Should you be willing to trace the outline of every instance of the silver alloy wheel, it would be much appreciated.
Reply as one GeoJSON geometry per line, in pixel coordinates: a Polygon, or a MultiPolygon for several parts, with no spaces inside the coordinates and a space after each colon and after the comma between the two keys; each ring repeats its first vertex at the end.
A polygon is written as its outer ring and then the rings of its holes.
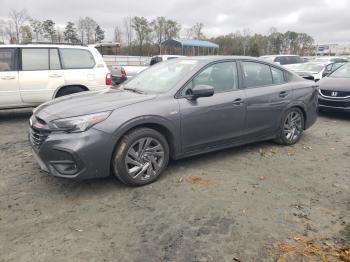
{"type": "Polygon", "coordinates": [[[141,180],[143,181],[148,180],[159,173],[159,171],[163,165],[164,161],[164,149],[161,143],[156,139],[152,137],[145,137],[140,139],[139,139],[131,145],[127,152],[125,159],[125,164],[128,174],[134,179],[141,180]]]}
{"type": "Polygon", "coordinates": [[[287,116],[285,120],[283,129],[285,137],[288,141],[292,142],[296,141],[299,137],[302,131],[302,117],[300,114],[300,112],[292,110],[287,116]]]}

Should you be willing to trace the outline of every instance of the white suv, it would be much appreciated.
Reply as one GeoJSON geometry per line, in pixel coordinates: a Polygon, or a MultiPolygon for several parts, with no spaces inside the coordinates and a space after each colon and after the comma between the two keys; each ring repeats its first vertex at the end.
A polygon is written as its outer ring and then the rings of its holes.
{"type": "Polygon", "coordinates": [[[96,90],[100,90],[108,88],[111,83],[111,77],[108,69],[103,59],[98,50],[91,46],[64,45],[42,44],[29,44],[27,45],[0,45],[0,109],[36,106],[44,102],[60,96],[66,95],[83,91],[96,90]]]}

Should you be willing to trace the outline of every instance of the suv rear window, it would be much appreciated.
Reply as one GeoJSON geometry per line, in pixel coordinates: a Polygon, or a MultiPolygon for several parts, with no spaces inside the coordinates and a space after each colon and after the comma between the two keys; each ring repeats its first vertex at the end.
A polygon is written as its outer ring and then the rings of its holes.
{"type": "Polygon", "coordinates": [[[89,52],[91,51],[80,49],[71,49],[65,48],[60,50],[62,62],[62,65],[64,69],[86,69],[93,68],[95,65],[95,61],[93,55],[89,52]]]}
{"type": "Polygon", "coordinates": [[[26,71],[39,70],[49,70],[49,52],[47,48],[43,49],[35,48],[26,48],[22,49],[22,70],[26,71]]]}
{"type": "Polygon", "coordinates": [[[15,49],[9,49],[1,48],[0,51],[0,72],[5,71],[15,71],[16,69],[15,60],[16,62],[15,55],[15,49]]]}

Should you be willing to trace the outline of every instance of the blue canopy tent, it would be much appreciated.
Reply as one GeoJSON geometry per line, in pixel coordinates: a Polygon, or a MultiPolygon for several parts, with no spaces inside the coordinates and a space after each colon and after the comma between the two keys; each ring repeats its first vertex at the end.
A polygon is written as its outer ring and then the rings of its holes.
{"type": "Polygon", "coordinates": [[[165,53],[171,55],[197,56],[200,55],[217,55],[219,50],[219,45],[216,44],[208,41],[191,39],[170,39],[163,42],[162,41],[161,48],[161,53],[165,53]]]}

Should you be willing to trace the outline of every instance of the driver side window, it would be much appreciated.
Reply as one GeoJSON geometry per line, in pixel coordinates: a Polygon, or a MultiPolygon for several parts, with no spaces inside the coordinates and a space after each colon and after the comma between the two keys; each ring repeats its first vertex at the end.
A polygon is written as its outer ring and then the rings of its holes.
{"type": "Polygon", "coordinates": [[[217,63],[206,68],[202,71],[190,82],[187,85],[181,92],[181,96],[186,96],[191,95],[193,87],[199,85],[208,85],[213,87],[215,93],[226,92],[238,89],[238,78],[237,67],[235,62],[220,62],[222,63],[217,63]]]}

